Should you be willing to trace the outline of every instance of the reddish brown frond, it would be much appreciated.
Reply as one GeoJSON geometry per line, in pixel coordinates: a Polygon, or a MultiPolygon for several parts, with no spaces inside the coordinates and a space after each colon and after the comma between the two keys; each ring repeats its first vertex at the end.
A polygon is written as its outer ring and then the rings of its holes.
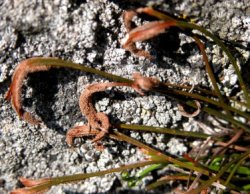
{"type": "Polygon", "coordinates": [[[157,78],[147,77],[142,76],[140,73],[136,72],[137,73],[133,73],[133,77],[134,81],[132,85],[132,86],[136,91],[142,95],[143,95],[145,94],[141,91],[143,90],[148,91],[156,87],[160,84],[160,82],[157,78]]]}
{"type": "Polygon", "coordinates": [[[195,103],[197,107],[197,110],[195,112],[191,113],[189,113],[185,111],[183,106],[181,104],[177,104],[178,109],[181,115],[185,117],[191,118],[196,116],[199,115],[200,111],[201,113],[201,103],[200,105],[199,101],[195,100],[195,103]]]}
{"type": "Polygon", "coordinates": [[[90,130],[88,126],[86,125],[82,125],[84,126],[77,126],[72,128],[67,131],[66,137],[66,141],[69,146],[72,146],[73,144],[73,139],[77,137],[82,137],[87,136],[96,135],[101,131],[94,129],[90,130]]]}
{"type": "Polygon", "coordinates": [[[9,193],[12,194],[43,194],[49,189],[45,189],[39,190],[35,188],[35,187],[45,183],[51,180],[50,178],[36,179],[38,180],[29,179],[22,177],[19,178],[19,179],[21,183],[25,186],[24,188],[20,188],[12,191],[12,192],[9,193]]]}
{"type": "MultiPolygon", "coordinates": [[[[143,41],[147,40],[165,32],[165,30],[169,28],[169,27],[176,26],[176,21],[172,20],[164,21],[155,21],[147,23],[141,26],[135,27],[137,28],[132,29],[131,25],[131,21],[134,16],[136,15],[136,11],[126,11],[128,12],[124,12],[123,16],[124,24],[128,32],[126,36],[122,41],[122,47],[127,50],[136,55],[145,57],[149,59],[153,59],[153,58],[150,54],[150,53],[142,49],[138,49],[135,44],[136,42],[143,41]]],[[[138,11],[142,11],[139,8],[138,11]]]]}
{"type": "Polygon", "coordinates": [[[159,84],[159,80],[152,78],[144,77],[138,73],[133,74],[134,80],[133,84],[128,83],[118,82],[94,83],[87,86],[80,96],[79,100],[79,104],[82,114],[86,117],[88,121],[88,125],[80,126],[72,128],[68,131],[66,139],[67,143],[71,146],[73,143],[73,137],[81,137],[91,135],[96,135],[96,137],[91,141],[95,142],[100,140],[109,132],[110,124],[108,116],[104,113],[96,111],[92,102],[92,98],[95,93],[103,91],[110,87],[123,86],[131,87],[136,90],[139,94],[143,94],[142,90],[148,91],[159,84]]]}
{"type": "Polygon", "coordinates": [[[30,73],[42,71],[47,71],[51,68],[49,66],[41,65],[34,65],[34,61],[38,62],[36,61],[40,58],[33,58],[22,61],[18,66],[17,66],[12,77],[12,82],[9,89],[6,94],[5,97],[6,100],[11,100],[12,106],[20,118],[32,124],[38,124],[40,120],[38,120],[33,117],[32,117],[31,113],[25,112],[22,106],[22,102],[21,95],[23,83],[24,80],[27,76],[30,73]]]}
{"type": "Polygon", "coordinates": [[[36,186],[47,182],[50,181],[50,178],[36,179],[38,180],[23,178],[25,177],[20,177],[19,180],[24,186],[29,187],[36,186]]]}
{"type": "Polygon", "coordinates": [[[128,86],[132,85],[127,83],[113,82],[107,82],[105,83],[95,83],[87,86],[85,90],[82,93],[79,99],[79,103],[80,109],[82,113],[86,117],[88,121],[88,125],[87,130],[84,126],[83,131],[77,131],[76,129],[73,131],[69,133],[71,133],[68,140],[69,141],[69,145],[73,143],[71,141],[70,143],[70,138],[81,136],[89,135],[93,134],[97,136],[92,140],[94,141],[98,141],[104,137],[108,132],[110,127],[110,124],[109,119],[107,115],[101,112],[96,112],[96,111],[92,102],[92,98],[95,93],[103,91],[110,87],[119,86],[128,86]],[[96,134],[96,129],[100,133],[96,134]]]}

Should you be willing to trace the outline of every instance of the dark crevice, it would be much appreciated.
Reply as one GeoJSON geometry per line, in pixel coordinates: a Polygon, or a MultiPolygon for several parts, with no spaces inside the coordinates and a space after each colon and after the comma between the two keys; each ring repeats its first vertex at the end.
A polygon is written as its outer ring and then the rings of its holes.
{"type": "MultiPolygon", "coordinates": [[[[61,108],[57,108],[58,104],[56,101],[58,101],[57,96],[59,89],[59,85],[67,85],[70,81],[76,82],[77,74],[68,71],[64,69],[53,69],[48,72],[42,72],[34,73],[29,76],[27,87],[31,87],[33,91],[31,98],[23,98],[23,103],[24,107],[35,107],[33,115],[38,115],[47,127],[52,128],[56,130],[61,133],[65,133],[64,130],[72,126],[78,118],[82,117],[78,107],[78,103],[70,104],[72,103],[67,103],[62,100],[61,105],[65,107],[61,108]],[[64,120],[64,115],[68,115],[69,120],[64,120]],[[59,112],[55,113],[57,109],[61,110],[61,115],[59,112]]],[[[63,98],[67,98],[68,95],[72,101],[72,97],[76,96],[76,91],[70,87],[65,94],[64,92],[63,98]]]]}
{"type": "Polygon", "coordinates": [[[25,43],[26,43],[26,39],[24,35],[23,35],[21,31],[16,30],[15,32],[17,37],[16,44],[15,43],[15,48],[19,48],[20,47],[25,43]]]}
{"type": "Polygon", "coordinates": [[[86,0],[70,0],[69,3],[68,11],[71,12],[77,9],[82,5],[80,4],[85,4],[86,2],[86,0]]]}

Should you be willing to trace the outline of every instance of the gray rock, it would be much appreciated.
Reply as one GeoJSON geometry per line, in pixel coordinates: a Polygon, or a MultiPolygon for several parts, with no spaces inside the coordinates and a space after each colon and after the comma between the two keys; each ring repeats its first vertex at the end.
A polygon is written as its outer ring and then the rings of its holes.
{"type": "MultiPolygon", "coordinates": [[[[191,5],[189,0],[177,1],[173,0],[164,5],[162,0],[156,1],[138,1],[134,0],[126,1],[90,0],[84,1],[68,0],[20,1],[14,0],[0,2],[0,136],[0,193],[8,193],[19,185],[17,180],[19,176],[34,178],[53,177],[72,174],[93,172],[144,160],[145,156],[136,148],[127,144],[111,140],[106,138],[102,141],[105,147],[103,152],[97,151],[89,138],[76,139],[77,148],[71,149],[65,143],[65,132],[77,123],[86,124],[86,118],[81,114],[78,104],[80,94],[87,84],[106,80],[95,75],[68,69],[55,69],[48,72],[38,73],[30,76],[25,83],[23,94],[25,107],[42,119],[43,123],[39,126],[32,126],[19,119],[9,103],[4,100],[4,95],[11,81],[11,76],[17,64],[27,58],[37,56],[51,56],[69,60],[129,78],[133,72],[138,71],[145,75],[157,77],[162,81],[182,84],[192,76],[195,84],[210,85],[204,74],[203,66],[199,52],[193,48],[185,50],[185,46],[190,46],[190,38],[183,35],[179,36],[180,44],[175,52],[157,47],[153,40],[137,44],[142,48],[149,50],[158,58],[154,61],[139,58],[122,49],[120,42],[126,33],[121,16],[123,10],[147,5],[157,5],[164,10],[175,15],[186,14],[199,19],[198,23],[228,41],[239,42],[246,46],[249,40],[249,10],[250,4],[249,0],[233,1],[221,1],[209,0],[205,1],[195,0],[191,5]],[[111,146],[113,151],[109,152],[111,146]]],[[[183,119],[176,109],[176,103],[170,98],[154,93],[148,93],[144,96],[140,96],[131,89],[123,88],[107,92],[105,97],[96,103],[97,110],[104,112],[110,116],[112,121],[117,121],[129,124],[140,124],[164,127],[176,127],[184,123],[183,119]]],[[[53,187],[48,193],[98,193],[109,192],[111,188],[116,190],[120,177],[119,173],[100,177],[88,179],[83,182],[53,187]]],[[[155,147],[179,156],[186,151],[188,145],[178,139],[173,138],[168,142],[169,138],[163,135],[147,133],[130,132],[130,136],[146,143],[154,143],[155,147]]],[[[220,87],[224,90],[226,94],[230,94],[235,83],[235,75],[227,59],[218,48],[208,43],[207,48],[208,55],[219,73],[222,66],[225,79],[220,87]]],[[[141,185],[134,190],[128,191],[125,183],[116,193],[129,192],[146,193],[141,185]]],[[[246,60],[249,56],[249,52],[243,48],[238,48],[246,60]]],[[[136,18],[134,23],[143,24],[142,19],[136,18]]],[[[198,130],[195,125],[187,130],[198,130]]],[[[144,185],[152,176],[142,181],[144,185]]],[[[170,191],[166,188],[164,192],[170,191]]]]}

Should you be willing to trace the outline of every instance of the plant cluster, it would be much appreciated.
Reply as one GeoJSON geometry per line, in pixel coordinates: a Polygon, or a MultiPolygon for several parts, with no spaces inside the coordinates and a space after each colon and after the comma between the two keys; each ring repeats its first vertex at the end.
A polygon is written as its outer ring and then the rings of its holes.
{"type": "Polygon", "coordinates": [[[190,194],[207,193],[211,188],[215,187],[222,193],[228,191],[232,193],[237,193],[250,190],[250,168],[249,164],[250,152],[250,147],[244,145],[250,133],[250,98],[249,93],[243,80],[236,60],[230,51],[220,39],[202,27],[190,22],[183,20],[174,18],[164,13],[155,10],[147,7],[131,11],[125,11],[123,15],[124,23],[127,30],[127,35],[122,42],[123,48],[136,55],[145,57],[153,60],[153,56],[148,52],[137,48],[135,43],[139,41],[144,41],[164,33],[166,29],[173,27],[178,28],[179,31],[193,38],[199,49],[203,58],[205,68],[212,85],[210,89],[194,86],[194,87],[160,82],[157,78],[145,77],[138,73],[133,73],[133,80],[128,79],[105,72],[68,61],[55,58],[33,58],[25,60],[18,65],[14,73],[11,85],[6,95],[6,99],[11,101],[14,109],[20,118],[32,124],[37,124],[41,122],[30,113],[25,111],[22,106],[21,93],[23,81],[28,74],[39,71],[47,71],[52,68],[66,67],[96,74],[109,79],[114,82],[96,83],[87,86],[80,96],[79,103],[82,114],[86,117],[88,121],[87,125],[75,127],[67,131],[66,140],[69,146],[73,146],[73,138],[78,137],[88,136],[90,135],[95,136],[93,142],[98,142],[105,136],[121,141],[125,141],[138,147],[146,156],[145,161],[141,161],[136,163],[98,172],[35,180],[27,179],[22,177],[20,180],[25,187],[12,191],[11,194],[26,193],[38,193],[47,191],[51,186],[55,185],[83,180],[90,177],[99,176],[115,172],[122,172],[122,179],[126,181],[132,186],[140,182],[141,179],[153,172],[168,166],[174,166],[176,170],[147,185],[147,189],[153,189],[166,184],[171,180],[175,181],[179,180],[187,182],[186,190],[181,191],[175,188],[175,192],[190,194]],[[112,124],[109,119],[108,115],[96,111],[92,102],[92,98],[95,93],[103,91],[111,87],[117,87],[119,86],[132,88],[141,95],[145,95],[144,92],[158,92],[164,95],[170,96],[177,101],[179,110],[183,116],[190,117],[196,117],[201,111],[212,116],[216,119],[223,119],[227,124],[227,128],[223,129],[230,132],[229,137],[219,137],[202,133],[181,131],[177,129],[172,129],[138,125],[112,124]],[[188,153],[178,157],[173,157],[164,152],[151,147],[120,132],[124,129],[145,132],[161,133],[187,137],[204,140],[203,146],[195,154],[188,153]],[[211,39],[222,49],[228,57],[233,66],[238,79],[239,85],[242,92],[242,100],[240,101],[235,98],[224,95],[219,88],[217,79],[213,71],[206,53],[204,44],[200,37],[211,39]],[[158,19],[132,29],[132,18],[138,14],[146,14],[158,19]],[[140,168],[139,167],[150,166],[139,172],[135,177],[129,174],[129,169],[140,168]],[[184,106],[198,109],[193,113],[188,113],[184,110],[184,106]],[[207,149],[211,149],[205,156],[201,155],[207,149]],[[213,148],[207,145],[212,142],[213,148]],[[237,108],[236,105],[242,107],[242,109],[237,108]],[[214,150],[215,146],[219,149],[214,150]]]}

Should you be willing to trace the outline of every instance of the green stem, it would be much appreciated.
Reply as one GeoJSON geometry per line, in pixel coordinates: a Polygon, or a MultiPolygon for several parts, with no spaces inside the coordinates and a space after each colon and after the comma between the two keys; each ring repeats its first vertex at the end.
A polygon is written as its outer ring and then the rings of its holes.
{"type": "MultiPolygon", "coordinates": [[[[193,92],[194,91],[196,91],[200,93],[203,93],[210,96],[217,97],[217,96],[214,92],[214,91],[206,89],[200,88],[201,87],[194,86],[193,92]]],[[[169,83],[165,82],[164,85],[170,88],[176,88],[174,89],[178,88],[191,90],[192,88],[192,86],[186,85],[182,85],[171,83],[169,83]]]]}
{"type": "Polygon", "coordinates": [[[205,29],[204,28],[194,24],[185,22],[183,21],[176,21],[176,22],[179,27],[193,29],[197,30],[204,34],[213,40],[217,45],[221,47],[221,49],[225,52],[229,59],[231,61],[236,73],[237,74],[240,86],[244,94],[246,102],[247,102],[248,106],[249,109],[250,107],[250,98],[248,92],[246,88],[246,86],[241,75],[239,68],[235,59],[229,50],[219,38],[214,35],[210,32],[205,29]]]}
{"type": "Polygon", "coordinates": [[[158,180],[157,181],[150,184],[146,186],[147,191],[148,190],[151,190],[163,185],[167,184],[168,183],[170,182],[168,181],[175,180],[194,180],[194,177],[191,176],[191,177],[188,175],[168,175],[167,178],[158,180]]]}
{"type": "Polygon", "coordinates": [[[98,70],[93,68],[87,67],[83,65],[77,64],[70,61],[65,61],[60,59],[54,58],[43,58],[37,57],[39,58],[33,58],[31,62],[33,66],[34,65],[46,65],[56,67],[66,67],[75,69],[80,70],[86,72],[93,73],[115,81],[130,83],[132,83],[132,80],[127,79],[120,76],[118,76],[98,70]]]}
{"type": "MultiPolygon", "coordinates": [[[[232,107],[225,104],[223,104],[217,101],[203,96],[198,94],[186,92],[186,91],[179,90],[175,89],[171,89],[167,87],[166,86],[166,90],[158,89],[159,88],[154,89],[154,91],[166,94],[170,94],[179,95],[187,97],[190,97],[194,99],[203,101],[210,104],[215,105],[224,109],[224,110],[228,110],[234,112],[234,113],[244,117],[249,120],[250,120],[250,115],[248,113],[241,111],[238,109],[232,107]]],[[[164,87],[164,84],[163,85],[164,87]]]]}
{"type": "MultiPolygon", "coordinates": [[[[218,97],[220,102],[218,103],[221,103],[224,107],[226,104],[224,98],[218,86],[212,69],[210,63],[209,65],[209,61],[206,53],[204,47],[204,45],[196,35],[194,35],[192,36],[199,48],[202,54],[204,63],[205,63],[205,67],[210,79],[214,89],[218,97]]],[[[232,116],[229,110],[227,109],[224,110],[226,111],[228,115],[232,116]]]]}
{"type": "MultiPolygon", "coordinates": [[[[136,131],[143,131],[156,133],[160,133],[173,135],[177,136],[190,137],[204,139],[206,139],[211,136],[203,133],[196,132],[182,131],[181,131],[178,129],[174,129],[166,128],[156,127],[140,125],[132,125],[122,124],[118,124],[113,127],[120,129],[126,129],[136,131]]],[[[219,138],[213,137],[214,139],[219,140],[219,138]]]]}
{"type": "MultiPolygon", "coordinates": [[[[250,129],[249,126],[243,124],[243,123],[236,120],[232,117],[228,115],[226,115],[211,108],[207,107],[202,107],[201,109],[206,112],[210,114],[211,115],[213,115],[223,119],[226,121],[230,122],[236,126],[237,126],[245,130],[249,133],[250,133],[250,129]]],[[[186,103],[186,104],[192,107],[197,108],[195,104],[195,103],[189,101],[187,102],[186,103]]]]}
{"type": "Polygon", "coordinates": [[[151,172],[156,170],[161,169],[166,166],[167,165],[165,165],[162,163],[158,164],[155,164],[151,165],[148,167],[139,172],[137,175],[138,178],[142,178],[146,176],[151,173],[151,172]]]}
{"type": "Polygon", "coordinates": [[[125,170],[132,169],[149,165],[155,164],[161,162],[153,161],[143,161],[145,162],[141,162],[133,164],[123,166],[116,168],[106,170],[92,173],[90,173],[84,174],[86,173],[71,175],[65,176],[52,178],[44,183],[40,184],[41,185],[34,186],[29,188],[29,191],[42,191],[48,189],[53,186],[65,183],[75,182],[77,181],[81,181],[85,179],[97,176],[103,176],[103,175],[112,173],[116,172],[120,172],[125,170]]]}
{"type": "MultiPolygon", "coordinates": [[[[101,76],[112,80],[115,81],[130,83],[134,82],[133,81],[129,79],[109,73],[92,68],[82,65],[74,63],[70,61],[65,61],[60,59],[54,58],[43,58],[37,57],[39,58],[33,58],[31,62],[33,66],[34,65],[44,65],[56,67],[65,67],[79,70],[83,71],[87,73],[91,73],[96,74],[101,76]]],[[[245,114],[240,111],[229,106],[224,106],[217,102],[210,99],[197,94],[197,96],[196,94],[197,99],[203,100],[214,104],[215,105],[222,107],[237,113],[243,116],[245,116],[245,114]]],[[[191,93],[180,91],[178,92],[183,93],[187,96],[191,93]]],[[[194,96],[196,95],[192,94],[190,94],[194,96]]]]}
{"type": "MultiPolygon", "coordinates": [[[[191,176],[185,174],[182,174],[178,175],[170,175],[169,178],[157,180],[157,181],[150,184],[146,186],[147,191],[148,190],[151,190],[163,185],[165,185],[170,182],[168,181],[175,180],[193,180],[196,178],[193,176],[189,177],[191,176]]],[[[237,191],[241,190],[241,188],[236,186],[235,185],[230,183],[229,185],[228,183],[228,187],[232,190],[239,190],[237,191]]],[[[219,180],[222,185],[226,186],[223,180],[221,179],[219,180]]],[[[204,183],[205,181],[200,179],[199,182],[204,183]]]]}
{"type": "Polygon", "coordinates": [[[182,162],[181,161],[170,156],[168,156],[146,145],[132,138],[127,136],[122,133],[115,131],[114,130],[114,135],[112,134],[110,134],[111,137],[124,141],[125,141],[138,147],[147,150],[150,154],[155,155],[161,160],[161,162],[165,160],[167,162],[173,163],[187,169],[196,171],[208,176],[209,175],[209,171],[200,167],[190,165],[186,163],[182,162]]]}
{"type": "Polygon", "coordinates": [[[223,51],[225,52],[232,64],[238,77],[239,82],[244,94],[246,101],[248,105],[248,108],[250,108],[250,98],[247,90],[240,72],[239,68],[235,59],[229,50],[219,38],[204,28],[195,24],[182,21],[176,19],[168,15],[162,13],[151,8],[146,8],[148,9],[144,9],[144,13],[146,13],[157,18],[162,20],[166,20],[175,21],[178,27],[183,30],[184,29],[188,28],[192,30],[197,30],[209,37],[219,46],[220,46],[223,51]]]}
{"type": "Polygon", "coordinates": [[[222,168],[217,174],[217,175],[213,177],[199,186],[199,187],[189,192],[186,193],[189,194],[198,194],[203,190],[209,187],[212,183],[217,181],[228,169],[229,168],[235,163],[238,162],[238,161],[243,159],[244,161],[248,156],[249,158],[250,151],[249,151],[247,152],[246,152],[237,158],[228,163],[223,167],[222,168]]]}
{"type": "Polygon", "coordinates": [[[239,160],[230,173],[228,177],[225,182],[225,185],[228,185],[233,176],[240,166],[241,164],[246,158],[241,158],[243,159],[239,160]]]}
{"type": "Polygon", "coordinates": [[[32,65],[45,65],[55,67],[65,67],[83,71],[87,73],[91,73],[96,74],[103,77],[116,81],[121,82],[132,83],[132,80],[124,78],[120,76],[119,76],[99,70],[79,64],[71,62],[72,61],[66,61],[61,59],[55,58],[48,58],[39,57],[35,58],[32,58],[32,62],[31,60],[32,65]]]}

